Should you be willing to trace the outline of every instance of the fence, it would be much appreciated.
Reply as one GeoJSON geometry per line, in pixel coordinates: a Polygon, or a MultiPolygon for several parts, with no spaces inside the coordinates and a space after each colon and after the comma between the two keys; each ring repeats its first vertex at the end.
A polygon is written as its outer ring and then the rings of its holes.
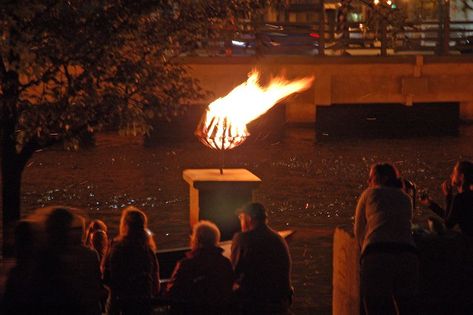
{"type": "Polygon", "coordinates": [[[392,25],[380,23],[374,26],[368,26],[364,23],[346,23],[341,30],[328,23],[324,25],[316,24],[290,23],[264,24],[255,31],[251,31],[246,25],[236,27],[229,36],[228,31],[224,35],[216,37],[200,50],[199,55],[225,55],[229,56],[248,55],[285,55],[289,54],[294,55],[386,55],[409,54],[473,54],[473,21],[452,21],[447,24],[441,24],[437,21],[424,21],[422,22],[405,22],[401,25],[392,25]]]}

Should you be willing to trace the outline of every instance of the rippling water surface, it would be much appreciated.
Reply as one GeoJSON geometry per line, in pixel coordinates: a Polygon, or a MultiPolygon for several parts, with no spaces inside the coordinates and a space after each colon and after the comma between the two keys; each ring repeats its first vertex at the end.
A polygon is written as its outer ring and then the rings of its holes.
{"type": "MultiPolygon", "coordinates": [[[[428,191],[435,199],[440,199],[439,183],[448,176],[454,162],[462,158],[473,159],[473,126],[462,127],[460,137],[400,139],[388,140],[341,140],[328,143],[317,143],[312,129],[288,129],[282,142],[253,145],[244,145],[226,154],[226,167],[247,168],[264,181],[256,192],[256,199],[266,205],[270,213],[270,224],[277,229],[293,229],[297,232],[290,245],[294,263],[293,279],[296,292],[296,302],[293,309],[296,314],[320,314],[331,313],[331,249],[333,228],[341,224],[351,224],[357,198],[365,186],[369,167],[373,162],[386,161],[394,163],[404,176],[415,182],[420,189],[428,191]]],[[[113,135],[99,135],[96,148],[77,152],[65,152],[59,149],[47,150],[36,153],[25,171],[22,199],[25,214],[38,207],[55,204],[63,204],[85,208],[90,217],[103,219],[111,228],[112,234],[116,233],[121,209],[127,205],[134,205],[145,210],[149,217],[151,230],[155,233],[158,245],[161,249],[187,245],[189,228],[188,223],[188,188],[182,177],[182,171],[187,168],[218,168],[220,159],[216,153],[196,142],[161,145],[146,149],[138,139],[120,137],[113,135]]],[[[416,208],[416,220],[421,224],[428,211],[416,208]]]]}

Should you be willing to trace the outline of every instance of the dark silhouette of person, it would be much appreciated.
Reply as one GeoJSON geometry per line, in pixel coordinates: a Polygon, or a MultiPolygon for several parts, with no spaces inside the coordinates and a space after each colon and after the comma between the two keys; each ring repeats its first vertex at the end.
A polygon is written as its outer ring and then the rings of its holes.
{"type": "Polygon", "coordinates": [[[469,161],[458,161],[455,165],[452,171],[450,178],[442,183],[441,187],[445,198],[446,207],[443,208],[433,201],[426,195],[422,196],[421,201],[422,204],[428,207],[443,219],[447,228],[451,229],[458,225],[463,234],[472,237],[473,235],[473,163],[469,161]]]}
{"type": "Polygon", "coordinates": [[[267,225],[267,215],[264,206],[259,203],[249,203],[238,210],[242,232],[235,234],[232,242],[231,257],[236,279],[235,291],[241,310],[244,314],[286,314],[292,300],[291,271],[291,259],[286,241],[276,232],[267,225]]]}
{"type": "Polygon", "coordinates": [[[35,301],[35,313],[42,314],[101,314],[100,300],[104,293],[104,289],[101,283],[100,267],[97,253],[83,245],[85,222],[83,218],[74,214],[68,208],[53,208],[46,220],[46,242],[45,249],[40,252],[37,266],[32,285],[33,289],[32,297],[35,301]]]}
{"type": "Polygon", "coordinates": [[[173,303],[173,314],[224,314],[228,312],[232,297],[233,275],[233,271],[231,263],[227,258],[222,255],[223,249],[217,246],[220,239],[220,231],[216,225],[208,221],[200,221],[193,227],[193,231],[191,239],[191,246],[192,250],[187,255],[187,257],[178,262],[174,270],[171,281],[168,286],[167,292],[173,303]]]}
{"type": "Polygon", "coordinates": [[[366,314],[415,314],[415,299],[417,294],[419,277],[419,264],[416,249],[411,231],[411,224],[413,213],[411,198],[404,192],[402,181],[399,177],[399,173],[393,165],[386,163],[372,165],[370,170],[367,189],[360,196],[356,210],[354,231],[357,242],[361,251],[360,266],[360,279],[361,293],[366,314]]]}
{"type": "Polygon", "coordinates": [[[2,314],[29,314],[33,313],[34,309],[31,298],[32,291],[31,286],[34,270],[37,246],[35,231],[32,222],[24,221],[20,221],[16,227],[15,232],[15,244],[16,264],[9,272],[2,303],[2,314]]]}
{"type": "Polygon", "coordinates": [[[110,314],[138,314],[143,315],[152,313],[152,303],[154,298],[158,296],[159,290],[159,266],[155,253],[156,247],[154,241],[147,228],[147,218],[144,212],[134,207],[130,206],[123,210],[120,223],[119,234],[113,242],[109,254],[105,259],[104,281],[110,286],[111,292],[111,297],[110,314]]]}

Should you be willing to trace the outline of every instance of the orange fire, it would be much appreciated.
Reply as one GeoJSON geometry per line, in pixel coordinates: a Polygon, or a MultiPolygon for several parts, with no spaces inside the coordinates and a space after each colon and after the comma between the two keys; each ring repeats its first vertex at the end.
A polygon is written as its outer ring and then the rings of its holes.
{"type": "Polygon", "coordinates": [[[258,71],[254,70],[249,75],[248,80],[235,88],[227,95],[212,102],[208,107],[195,133],[203,143],[213,149],[222,150],[228,150],[236,147],[243,143],[249,135],[247,128],[247,124],[264,114],[270,109],[279,101],[292,94],[298,92],[308,89],[311,85],[313,81],[314,77],[307,77],[291,81],[281,77],[272,78],[268,85],[265,87],[260,86],[259,81],[260,75],[258,71]]]}

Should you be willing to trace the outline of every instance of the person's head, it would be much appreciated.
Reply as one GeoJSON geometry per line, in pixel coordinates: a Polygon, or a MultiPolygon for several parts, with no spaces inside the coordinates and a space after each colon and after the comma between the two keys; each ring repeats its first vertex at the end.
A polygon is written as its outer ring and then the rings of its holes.
{"type": "Polygon", "coordinates": [[[193,232],[191,238],[191,246],[194,251],[199,248],[212,247],[216,246],[220,240],[220,231],[217,226],[213,223],[209,221],[199,221],[193,228],[193,232]]]}
{"type": "Polygon", "coordinates": [[[149,245],[153,250],[154,242],[151,236],[147,227],[148,222],[146,214],[144,212],[133,206],[129,206],[123,210],[120,222],[119,233],[119,238],[123,240],[125,239],[134,241],[143,242],[149,245]]]}
{"type": "Polygon", "coordinates": [[[96,219],[91,221],[87,229],[86,236],[86,245],[88,246],[92,246],[91,241],[91,237],[94,232],[98,231],[102,231],[106,234],[108,229],[106,224],[101,220],[96,219]]]}
{"type": "Polygon", "coordinates": [[[370,170],[368,182],[369,187],[378,187],[382,186],[385,187],[402,188],[402,181],[399,177],[399,173],[397,169],[392,165],[388,163],[379,163],[373,165],[370,170]]]}
{"type": "Polygon", "coordinates": [[[473,163],[469,161],[464,160],[456,163],[453,169],[451,176],[451,184],[461,190],[469,189],[470,186],[473,185],[473,163]]]}
{"type": "Polygon", "coordinates": [[[238,215],[240,222],[241,228],[243,232],[251,230],[261,225],[266,224],[267,218],[266,210],[262,204],[257,202],[253,202],[248,204],[237,210],[238,215]]]}
{"type": "Polygon", "coordinates": [[[59,207],[53,209],[46,219],[45,229],[46,231],[47,245],[51,247],[63,247],[69,244],[70,240],[70,232],[74,219],[74,215],[66,208],[59,207]]]}
{"type": "Polygon", "coordinates": [[[70,239],[71,245],[77,246],[78,245],[84,245],[85,220],[83,217],[76,214],[73,214],[73,220],[71,224],[70,235],[70,239]]]}
{"type": "Polygon", "coordinates": [[[122,215],[121,217],[119,231],[120,235],[125,236],[136,234],[141,234],[145,233],[147,226],[147,218],[144,212],[133,206],[129,206],[122,211],[122,215]]]}

